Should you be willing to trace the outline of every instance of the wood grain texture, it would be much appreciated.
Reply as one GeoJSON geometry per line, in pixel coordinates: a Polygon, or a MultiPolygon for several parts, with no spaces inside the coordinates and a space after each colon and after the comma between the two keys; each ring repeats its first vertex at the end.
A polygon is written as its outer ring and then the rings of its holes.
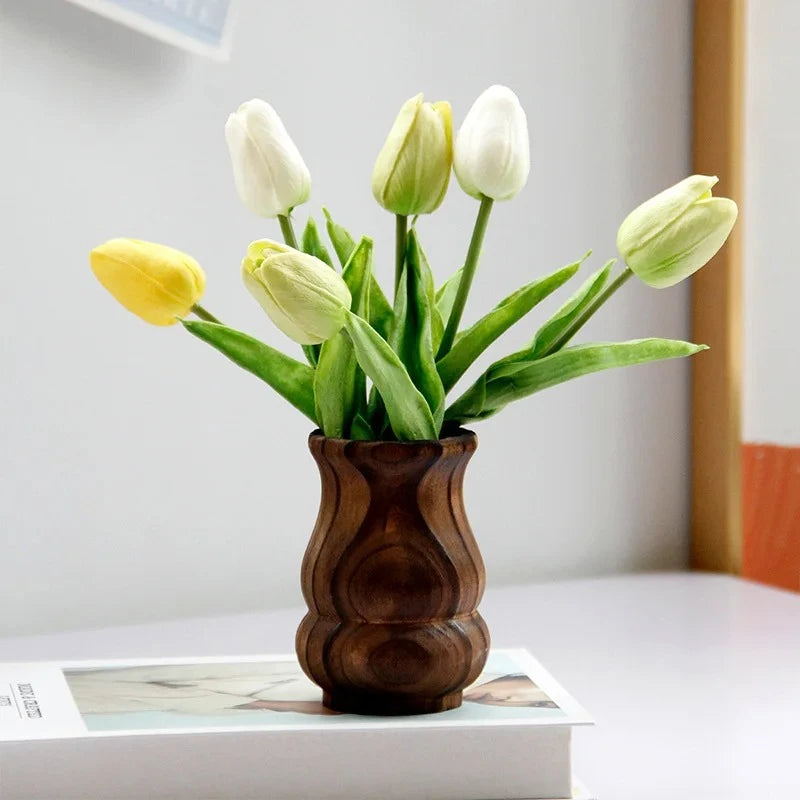
{"type": "Polygon", "coordinates": [[[800,592],[800,448],[768,444],[746,444],[742,446],[743,466],[743,508],[744,514],[743,575],[754,580],[800,592]]]}
{"type": "Polygon", "coordinates": [[[462,490],[464,472],[478,441],[473,433],[465,431],[436,442],[370,442],[329,439],[315,431],[308,444],[320,470],[322,491],[319,515],[302,564],[301,585],[309,611],[297,630],[296,651],[305,673],[323,689],[325,705],[335,710],[369,714],[414,714],[445,710],[460,705],[462,689],[475,680],[486,662],[489,645],[488,629],[477,610],[486,583],[483,562],[464,510],[462,490]]]}
{"type": "Polygon", "coordinates": [[[745,0],[695,0],[694,41],[694,120],[693,159],[695,172],[720,177],[713,193],[731,197],[740,205],[740,217],[728,241],[713,261],[692,278],[692,340],[710,345],[710,351],[692,361],[692,476],[691,509],[692,564],[695,568],[738,573],[741,566],[742,519],[740,446],[741,438],[742,315],[742,235],[744,92],[744,48],[745,0]]]}

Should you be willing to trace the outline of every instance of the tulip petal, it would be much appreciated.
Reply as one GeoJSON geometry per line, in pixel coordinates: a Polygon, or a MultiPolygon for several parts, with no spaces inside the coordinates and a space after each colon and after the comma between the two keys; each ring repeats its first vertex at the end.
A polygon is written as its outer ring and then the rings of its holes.
{"type": "Polygon", "coordinates": [[[617,248],[627,263],[633,257],[659,235],[696,202],[708,194],[718,181],[717,176],[692,175],[656,195],[643,203],[631,212],[619,227],[617,238],[617,248]]]}
{"type": "Polygon", "coordinates": [[[310,193],[310,175],[299,151],[287,132],[280,118],[271,106],[262,100],[255,99],[241,105],[228,119],[225,130],[237,191],[244,205],[255,214],[270,218],[288,214],[292,208],[306,201],[310,193]]]}
{"type": "Polygon", "coordinates": [[[119,238],[109,241],[91,251],[90,266],[101,284],[126,308],[151,324],[162,326],[174,325],[178,317],[186,316],[202,296],[205,286],[205,275],[197,262],[186,254],[166,246],[134,239],[119,238]]]}
{"type": "Polygon", "coordinates": [[[722,197],[712,197],[695,203],[670,225],[662,230],[660,236],[652,242],[638,270],[634,266],[639,259],[639,253],[634,253],[629,264],[644,282],[655,288],[667,288],[685,279],[705,265],[721,248],[730,234],[738,214],[737,206],[732,200],[722,197]]]}
{"type": "Polygon", "coordinates": [[[407,216],[432,212],[441,204],[447,189],[452,161],[452,123],[449,103],[423,103],[421,93],[404,103],[377,158],[372,175],[372,191],[377,202],[392,213],[407,216]]]}
{"type": "Polygon", "coordinates": [[[311,336],[299,326],[295,322],[275,301],[262,280],[260,280],[255,272],[252,273],[243,268],[242,273],[242,278],[246,288],[267,314],[275,325],[286,335],[293,340],[303,345],[309,345],[320,344],[324,339],[311,336]]]}
{"type": "Polygon", "coordinates": [[[495,200],[507,200],[516,195],[526,183],[530,168],[530,148],[526,115],[515,93],[506,86],[492,86],[479,96],[466,116],[456,138],[454,157],[454,168],[459,184],[466,193],[478,199],[485,196],[495,200]]]}

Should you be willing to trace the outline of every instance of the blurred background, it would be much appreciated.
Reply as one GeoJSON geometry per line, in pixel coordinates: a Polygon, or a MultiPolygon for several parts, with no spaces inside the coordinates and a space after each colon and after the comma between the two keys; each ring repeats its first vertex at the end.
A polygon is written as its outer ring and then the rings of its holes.
{"type": "MultiPolygon", "coordinates": [[[[90,274],[87,255],[92,246],[118,235],[164,242],[195,255],[209,276],[205,306],[223,320],[294,353],[240,284],[239,261],[252,238],[279,236],[278,226],[247,213],[236,196],[223,131],[226,116],[244,100],[260,96],[276,107],[312,172],[312,201],[295,214],[301,224],[324,205],[354,233],[374,236],[378,276],[387,283],[392,271],[393,220],[371,197],[372,165],[401,103],[421,90],[429,100],[449,99],[457,126],[476,96],[492,82],[512,86],[527,111],[532,143],[532,174],[524,192],[494,212],[465,320],[472,321],[520,284],[595,249],[584,275],[615,254],[616,227],[632,207],[691,172],[692,10],[689,0],[469,1],[239,3],[229,61],[215,61],[155,40],[62,0],[0,0],[0,81],[6,114],[0,130],[2,236],[0,376],[0,532],[2,563],[0,636],[299,604],[299,565],[317,513],[318,477],[305,443],[310,425],[272,391],[178,328],[156,329],[121,311],[90,274]]],[[[475,427],[481,444],[467,474],[466,503],[492,585],[633,571],[684,568],[689,564],[689,364],[681,361],[605,373],[559,386],[475,427]]],[[[690,338],[688,287],[652,292],[632,282],[588,325],[584,338],[611,340],[655,336],[690,338]]],[[[419,221],[420,235],[440,281],[462,262],[477,206],[454,183],[440,211],[419,221]]],[[[481,365],[529,340],[538,322],[565,299],[562,291],[484,356],[481,365]]]]}

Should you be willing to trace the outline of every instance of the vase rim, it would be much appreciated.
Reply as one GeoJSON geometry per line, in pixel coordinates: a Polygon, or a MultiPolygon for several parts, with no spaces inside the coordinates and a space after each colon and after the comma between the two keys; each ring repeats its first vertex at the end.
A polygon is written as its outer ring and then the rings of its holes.
{"type": "Polygon", "coordinates": [[[322,439],[344,445],[352,443],[363,446],[373,445],[388,444],[406,447],[417,447],[425,445],[464,441],[477,440],[477,435],[471,430],[459,427],[453,434],[436,439],[424,439],[405,441],[374,439],[348,439],[325,436],[321,429],[316,428],[309,435],[309,440],[322,439]]]}

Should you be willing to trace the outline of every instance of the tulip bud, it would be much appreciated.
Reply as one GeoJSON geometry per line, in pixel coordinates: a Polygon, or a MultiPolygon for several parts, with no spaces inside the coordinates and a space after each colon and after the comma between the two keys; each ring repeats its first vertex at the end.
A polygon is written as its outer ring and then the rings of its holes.
{"type": "Polygon", "coordinates": [[[241,105],[227,120],[225,132],[232,162],[236,187],[243,204],[254,213],[269,218],[288,215],[292,208],[306,201],[309,197],[311,181],[309,172],[297,148],[287,132],[280,118],[271,106],[263,100],[255,99],[241,105]]]}
{"type": "Polygon", "coordinates": [[[508,200],[515,196],[527,182],[530,166],[530,149],[526,115],[515,93],[505,86],[495,85],[487,89],[478,97],[462,123],[456,139],[454,158],[454,169],[461,188],[468,194],[478,199],[485,196],[494,200],[508,200]]]}
{"type": "Polygon", "coordinates": [[[205,275],[198,263],[188,255],[167,246],[133,239],[117,238],[93,249],[90,254],[90,266],[101,284],[127,309],[151,324],[162,326],[174,324],[178,319],[187,315],[202,296],[205,285],[205,275]]]}
{"type": "Polygon", "coordinates": [[[340,275],[319,259],[282,244],[268,240],[259,240],[251,244],[242,265],[242,275],[246,287],[267,313],[278,328],[295,341],[305,345],[318,344],[331,338],[343,327],[351,302],[350,292],[340,275]]]}
{"type": "Polygon", "coordinates": [[[450,104],[446,102],[425,103],[421,93],[404,103],[379,154],[372,173],[372,192],[378,203],[392,213],[404,216],[431,213],[441,204],[447,190],[452,162],[452,125],[450,104]]]}
{"type": "Polygon", "coordinates": [[[724,244],[737,218],[738,210],[735,201],[722,197],[712,197],[711,189],[718,181],[717,177],[694,175],[661,192],[632,211],[620,226],[617,237],[618,250],[629,267],[643,282],[655,288],[664,288],[674,285],[698,270],[708,262],[724,244]]]}

